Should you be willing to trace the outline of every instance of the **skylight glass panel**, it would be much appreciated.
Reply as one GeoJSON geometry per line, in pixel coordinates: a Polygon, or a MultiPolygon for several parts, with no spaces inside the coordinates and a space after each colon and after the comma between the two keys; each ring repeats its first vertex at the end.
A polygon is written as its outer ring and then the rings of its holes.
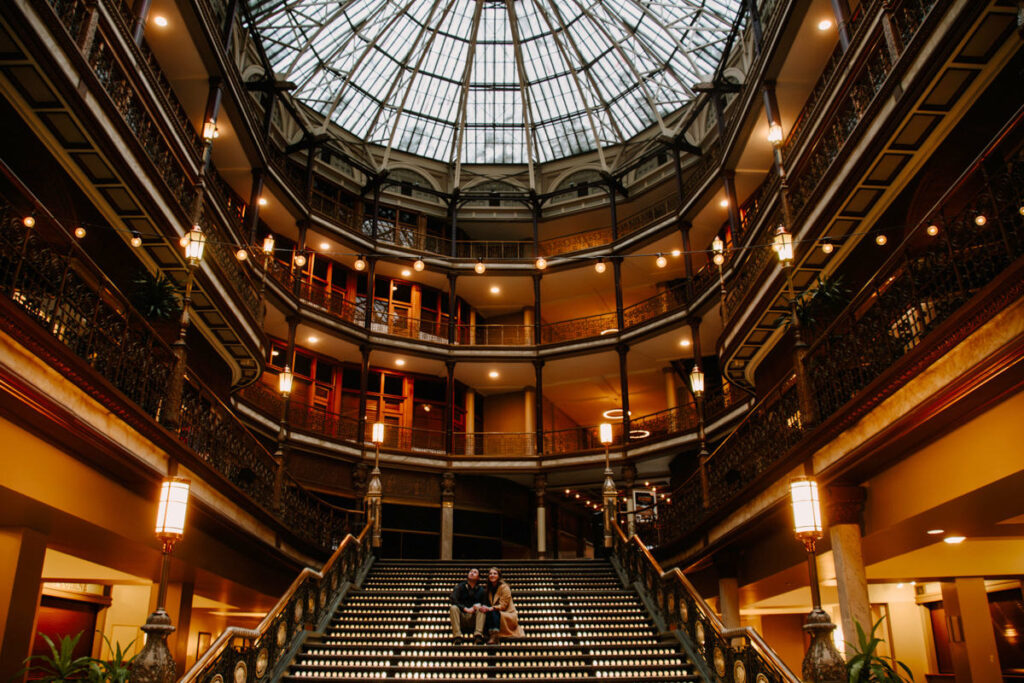
{"type": "Polygon", "coordinates": [[[297,83],[293,95],[353,134],[369,141],[447,162],[480,163],[526,163],[529,138],[534,160],[547,161],[626,141],[662,117],[683,107],[693,96],[692,87],[715,70],[742,0],[428,0],[290,0],[286,2],[250,0],[253,16],[276,76],[297,83]]]}

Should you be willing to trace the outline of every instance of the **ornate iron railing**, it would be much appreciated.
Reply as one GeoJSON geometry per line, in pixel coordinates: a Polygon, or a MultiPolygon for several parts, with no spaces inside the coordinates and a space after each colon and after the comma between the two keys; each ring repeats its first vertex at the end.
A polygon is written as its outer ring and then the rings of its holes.
{"type": "MultiPolygon", "coordinates": [[[[1022,108],[916,226],[907,230],[905,240],[829,327],[817,334],[804,362],[820,421],[840,413],[846,405],[863,403],[865,391],[916,348],[927,342],[927,337],[1006,270],[1019,263],[1024,250],[1024,151],[1001,152],[1011,131],[1018,130],[1024,115],[1022,108]],[[986,172],[986,165],[995,167],[999,154],[1007,154],[996,172],[986,172]]],[[[674,538],[684,538],[716,512],[729,508],[807,436],[812,427],[801,420],[794,380],[790,376],[774,388],[754,407],[712,454],[706,464],[707,496],[703,494],[699,470],[671,494],[675,501],[664,522],[674,538]]],[[[886,396],[911,379],[914,373],[905,373],[874,389],[886,396]]]]}
{"type": "Polygon", "coordinates": [[[613,543],[615,556],[630,581],[640,584],[670,631],[678,634],[688,655],[708,679],[728,683],[742,683],[755,680],[759,683],[800,683],[800,679],[792,672],[756,631],[750,627],[727,629],[679,568],[665,573],[638,536],[627,539],[617,522],[613,521],[613,543]]]}
{"type": "Polygon", "coordinates": [[[372,560],[370,544],[373,520],[369,517],[358,536],[347,535],[319,571],[308,567],[303,569],[280,599],[255,628],[250,629],[234,626],[225,629],[181,679],[178,683],[255,683],[259,681],[276,680],[284,672],[307,630],[323,630],[348,588],[353,585],[372,560]]]}
{"type": "MultiPolygon", "coordinates": [[[[0,293],[106,381],[153,420],[159,421],[175,360],[171,348],[133,308],[84,251],[66,228],[33,199],[22,200],[37,212],[35,228],[24,227],[21,216],[6,199],[0,198],[0,293]]],[[[206,465],[212,474],[262,508],[273,498],[275,464],[273,458],[211,390],[190,374],[185,383],[177,438],[190,450],[196,464],[206,465]]],[[[296,536],[318,548],[330,548],[339,528],[348,524],[345,516],[286,478],[285,494],[292,507],[282,507],[278,514],[296,536]]],[[[5,165],[2,172],[12,183],[21,185],[5,165]]]]}

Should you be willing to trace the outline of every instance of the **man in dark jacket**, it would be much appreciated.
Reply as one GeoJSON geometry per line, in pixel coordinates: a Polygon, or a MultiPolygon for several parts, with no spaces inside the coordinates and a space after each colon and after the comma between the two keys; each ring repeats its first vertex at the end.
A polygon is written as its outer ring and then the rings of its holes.
{"type": "Polygon", "coordinates": [[[466,581],[458,583],[453,590],[450,600],[451,605],[450,609],[453,638],[460,643],[462,639],[462,630],[469,628],[471,623],[474,627],[474,637],[480,643],[484,640],[483,632],[485,613],[478,608],[486,602],[486,590],[479,580],[479,572],[477,568],[471,568],[468,572],[466,581]]]}

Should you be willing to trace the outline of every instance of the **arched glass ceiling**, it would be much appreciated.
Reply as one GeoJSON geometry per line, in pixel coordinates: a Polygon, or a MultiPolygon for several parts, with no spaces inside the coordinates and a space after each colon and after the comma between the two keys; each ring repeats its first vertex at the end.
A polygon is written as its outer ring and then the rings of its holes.
{"type": "Polygon", "coordinates": [[[529,158],[542,162],[621,143],[693,98],[692,86],[715,71],[734,18],[743,0],[250,0],[254,18],[277,76],[298,84],[293,94],[361,139],[446,162],[479,163],[526,163],[529,158]]]}

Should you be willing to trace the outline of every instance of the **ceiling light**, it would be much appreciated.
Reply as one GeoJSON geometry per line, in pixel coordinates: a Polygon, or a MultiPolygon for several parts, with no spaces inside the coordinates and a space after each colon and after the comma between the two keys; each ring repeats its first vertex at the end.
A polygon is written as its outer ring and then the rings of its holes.
{"type": "Polygon", "coordinates": [[[887,237],[883,234],[878,234],[875,239],[877,245],[882,246],[887,245],[887,237]]]}
{"type": "Polygon", "coordinates": [[[326,242],[321,242],[319,246],[322,251],[326,251],[330,249],[330,244],[326,242]]]}
{"type": "Polygon", "coordinates": [[[488,375],[491,379],[495,379],[499,377],[499,373],[495,370],[490,370],[492,371],[489,371],[488,375]]]}
{"type": "Polygon", "coordinates": [[[545,270],[548,264],[546,259],[543,256],[536,258],[535,265],[538,270],[545,270]]]}
{"type": "Polygon", "coordinates": [[[424,404],[423,407],[424,412],[430,412],[431,410],[431,406],[428,404],[424,404]]]}
{"type": "Polygon", "coordinates": [[[658,253],[656,260],[656,264],[658,268],[663,268],[667,266],[667,260],[662,253],[658,253]]]}
{"type": "Polygon", "coordinates": [[[629,435],[630,440],[638,440],[648,438],[650,435],[650,431],[641,429],[633,429],[635,430],[630,430],[629,435]]]}
{"type": "Polygon", "coordinates": [[[725,208],[729,207],[729,203],[728,199],[721,199],[719,203],[720,207],[725,208]]]}
{"type": "MultiPolygon", "coordinates": [[[[605,419],[611,419],[618,420],[622,418],[622,414],[623,412],[621,408],[615,409],[610,409],[603,412],[602,415],[605,419]]],[[[631,410],[629,414],[631,417],[631,410]]]]}
{"type": "Polygon", "coordinates": [[[408,269],[403,269],[400,274],[404,277],[410,277],[412,273],[412,271],[408,269]]]}
{"type": "Polygon", "coordinates": [[[486,272],[486,267],[482,259],[478,259],[477,263],[474,266],[474,271],[478,274],[482,274],[486,272]]]}
{"type": "Polygon", "coordinates": [[[404,366],[407,362],[403,359],[400,358],[395,360],[395,364],[400,367],[404,366]]]}
{"type": "Polygon", "coordinates": [[[678,343],[683,347],[689,347],[691,344],[691,340],[689,339],[683,339],[678,343]]]}
{"type": "Polygon", "coordinates": [[[681,256],[682,253],[680,249],[676,249],[672,250],[671,254],[673,257],[677,257],[681,256]]]}
{"type": "Polygon", "coordinates": [[[942,534],[946,530],[942,529],[931,529],[926,532],[926,533],[930,535],[938,535],[942,534]]]}
{"type": "Polygon", "coordinates": [[[619,332],[618,328],[609,328],[602,330],[599,334],[600,336],[604,336],[610,334],[614,334],[619,332]]]}
{"type": "Polygon", "coordinates": [[[319,338],[316,336],[310,335],[307,339],[308,342],[314,344],[319,342],[319,338]]]}
{"type": "Polygon", "coordinates": [[[264,197],[259,197],[257,201],[258,205],[262,207],[267,205],[268,204],[268,200],[264,197]]]}
{"type": "Polygon", "coordinates": [[[499,294],[501,290],[499,286],[495,285],[494,285],[490,287],[490,292],[493,294],[499,294]]]}
{"type": "Polygon", "coordinates": [[[966,540],[966,536],[948,536],[944,538],[943,537],[943,541],[948,544],[957,544],[961,543],[966,540]]]}
{"type": "Polygon", "coordinates": [[[161,15],[156,15],[153,19],[153,23],[158,26],[163,28],[168,26],[168,22],[167,18],[161,15]]]}
{"type": "Polygon", "coordinates": [[[366,269],[367,264],[365,260],[362,255],[358,255],[353,265],[354,269],[358,271],[362,271],[366,269]]]}
{"type": "Polygon", "coordinates": [[[817,25],[818,30],[825,31],[829,30],[832,26],[832,21],[828,19],[824,19],[819,21],[817,25]]]}
{"type": "Polygon", "coordinates": [[[599,274],[603,274],[607,268],[606,264],[603,259],[598,259],[594,266],[595,271],[599,274]]]}
{"type": "Polygon", "coordinates": [[[935,224],[930,224],[926,229],[926,233],[930,236],[934,236],[938,235],[939,231],[939,227],[935,224]]]}
{"type": "Polygon", "coordinates": [[[425,267],[425,263],[420,259],[416,259],[413,264],[413,269],[418,272],[423,271],[425,267]]]}

